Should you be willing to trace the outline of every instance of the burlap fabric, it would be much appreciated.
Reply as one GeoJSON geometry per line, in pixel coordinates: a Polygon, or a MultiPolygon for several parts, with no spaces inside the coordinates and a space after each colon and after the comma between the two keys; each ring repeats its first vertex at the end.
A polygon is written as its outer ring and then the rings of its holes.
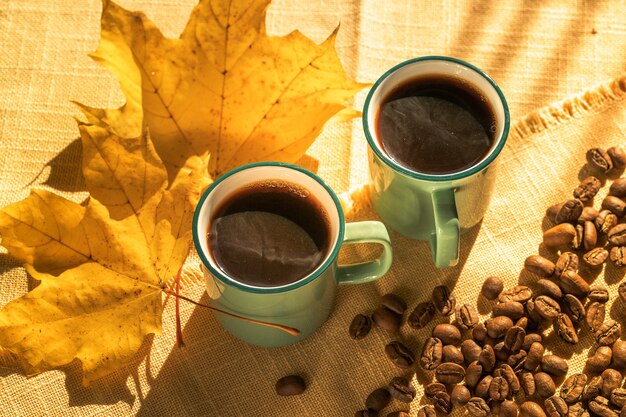
{"type": "MultiPolygon", "coordinates": [[[[509,102],[514,122],[508,144],[500,159],[502,168],[490,210],[481,225],[463,236],[460,264],[447,270],[434,270],[426,244],[408,240],[393,232],[394,263],[389,275],[373,284],[340,288],[332,317],[315,335],[297,345],[278,349],[261,349],[242,343],[222,330],[208,311],[184,303],[182,311],[186,348],[176,349],[173,304],[170,299],[165,312],[163,335],[148,338],[132,366],[82,388],[78,364],[27,379],[5,359],[0,370],[0,416],[78,415],[349,416],[364,406],[366,394],[402,373],[392,366],[382,352],[390,337],[377,329],[359,343],[348,338],[347,327],[355,313],[373,311],[382,294],[392,291],[408,300],[411,307],[428,297],[433,286],[443,283],[453,287],[459,301],[477,303],[482,314],[488,312],[489,304],[476,295],[482,280],[489,275],[501,276],[509,287],[517,282],[532,283],[535,278],[522,271],[524,257],[539,252],[553,259],[556,255],[540,246],[542,230],[548,225],[542,216],[547,206],[567,198],[584,173],[585,150],[592,146],[607,147],[623,143],[626,130],[625,94],[626,28],[624,21],[625,1],[591,2],[538,1],[534,2],[408,1],[276,0],[270,9],[268,29],[279,35],[297,28],[319,42],[341,21],[337,49],[348,73],[361,82],[373,82],[385,69],[409,57],[433,54],[449,55],[470,61],[485,70],[500,84],[509,102]],[[280,398],[274,394],[274,381],[289,373],[304,374],[309,386],[304,396],[280,398]]],[[[86,56],[98,43],[100,2],[69,2],[61,0],[0,0],[0,207],[25,197],[30,186],[52,189],[77,201],[83,198],[77,128],[72,118],[78,113],[69,100],[104,107],[120,105],[123,99],[115,80],[86,56]]],[[[308,153],[319,162],[305,159],[338,193],[356,189],[367,181],[366,147],[359,120],[331,123],[308,153]]],[[[125,7],[144,10],[170,36],[176,36],[185,23],[194,0],[121,1],[125,7]]],[[[24,271],[0,249],[0,305],[22,294],[32,285],[24,271]]],[[[570,360],[570,373],[582,368],[593,339],[583,330],[580,344],[572,347],[559,343],[550,330],[546,332],[547,343],[570,360]]],[[[609,266],[601,273],[582,272],[589,280],[609,286],[612,300],[625,272],[609,266]]],[[[375,219],[363,192],[357,193],[349,214],[350,220],[375,219]]],[[[430,329],[415,331],[405,328],[400,337],[418,352],[430,329]]],[[[368,256],[371,248],[352,248],[341,254],[346,262],[368,256]]],[[[188,284],[185,295],[207,302],[202,286],[188,284]]],[[[612,317],[623,322],[624,306],[617,300],[609,310],[612,317]]],[[[407,409],[414,417],[420,404],[419,398],[410,407],[394,402],[388,410],[407,409]]],[[[433,377],[418,370],[412,381],[419,386],[433,377]]],[[[356,109],[362,105],[364,93],[355,98],[356,109]]]]}

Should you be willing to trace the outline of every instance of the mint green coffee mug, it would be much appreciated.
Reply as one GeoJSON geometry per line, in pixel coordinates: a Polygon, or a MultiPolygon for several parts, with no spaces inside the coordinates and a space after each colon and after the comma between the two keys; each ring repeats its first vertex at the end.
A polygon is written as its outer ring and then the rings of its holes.
{"type": "MultiPolygon", "coordinates": [[[[405,61],[395,66],[382,75],[371,88],[364,105],[363,122],[364,130],[369,147],[369,169],[372,188],[372,200],[374,208],[387,226],[408,237],[429,242],[435,265],[440,268],[458,264],[460,234],[479,223],[486,212],[493,192],[497,166],[496,161],[506,142],[510,121],[508,107],[503,94],[495,82],[479,69],[470,64],[454,58],[439,56],[428,56],[405,61]],[[469,85],[491,109],[494,123],[490,124],[491,143],[481,158],[456,172],[437,173],[423,172],[407,167],[389,154],[382,145],[378,125],[382,106],[386,99],[414,80],[428,80],[442,78],[454,80],[462,85],[469,85]]],[[[446,151],[435,155],[436,158],[448,158],[446,151]]],[[[431,118],[439,116],[431,113],[431,118]]]]}
{"type": "Polygon", "coordinates": [[[376,221],[345,223],[341,206],[335,193],[318,177],[305,169],[284,163],[263,162],[242,166],[225,174],[214,182],[202,195],[195,211],[193,222],[193,234],[195,247],[202,261],[207,288],[213,306],[228,313],[254,320],[262,321],[298,329],[300,333],[295,336],[278,329],[259,325],[217,312],[215,316],[222,326],[235,337],[255,345],[271,347],[291,344],[306,338],[325,322],[333,307],[337,285],[364,283],[378,279],[388,271],[392,262],[392,251],[389,236],[384,225],[376,221]],[[255,286],[244,283],[225,273],[215,260],[207,240],[212,215],[226,199],[244,187],[264,181],[286,181],[309,191],[320,203],[327,215],[330,243],[321,263],[310,273],[297,281],[279,286],[255,286]],[[379,257],[373,261],[351,265],[338,265],[337,258],[343,244],[370,242],[382,244],[383,250],[379,257]]]}

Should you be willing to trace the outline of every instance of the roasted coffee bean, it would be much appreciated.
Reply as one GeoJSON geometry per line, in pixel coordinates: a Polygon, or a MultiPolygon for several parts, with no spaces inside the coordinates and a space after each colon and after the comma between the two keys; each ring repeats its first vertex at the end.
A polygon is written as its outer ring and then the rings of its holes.
{"type": "Polygon", "coordinates": [[[407,307],[406,302],[402,298],[395,294],[391,293],[383,295],[381,302],[383,306],[392,311],[400,315],[403,315],[407,307]]]}
{"type": "Polygon", "coordinates": [[[610,397],[609,399],[612,404],[620,408],[620,409],[626,405],[626,389],[622,388],[616,388],[610,393],[610,397]]]}
{"type": "Polygon", "coordinates": [[[606,234],[618,223],[618,219],[616,215],[609,210],[601,210],[596,218],[594,222],[596,227],[599,232],[606,234]]]}
{"type": "Polygon", "coordinates": [[[557,396],[551,396],[544,401],[544,404],[548,417],[567,417],[569,408],[566,402],[561,397],[557,396]]]}
{"type": "Polygon", "coordinates": [[[471,393],[467,387],[463,385],[455,385],[452,390],[450,396],[451,400],[454,405],[461,406],[466,405],[469,401],[471,397],[471,393]]]}
{"type": "Polygon", "coordinates": [[[586,362],[586,368],[589,372],[596,373],[601,373],[608,368],[611,362],[612,356],[612,349],[608,346],[599,346],[595,351],[593,355],[588,358],[586,362]]]}
{"type": "Polygon", "coordinates": [[[615,246],[611,248],[609,255],[610,260],[614,263],[614,265],[618,267],[622,267],[626,265],[626,246],[615,246]]]}
{"type": "Polygon", "coordinates": [[[449,362],[456,363],[461,365],[464,364],[464,357],[460,349],[453,345],[445,345],[442,351],[443,355],[442,356],[442,362],[449,362]]]}
{"type": "Polygon", "coordinates": [[[586,314],[584,307],[580,300],[576,297],[570,294],[566,294],[562,300],[563,312],[569,316],[573,323],[580,323],[585,320],[586,314]]]}
{"type": "Polygon", "coordinates": [[[503,282],[500,278],[494,276],[490,276],[485,280],[481,289],[482,295],[489,300],[495,300],[499,295],[502,291],[504,287],[503,282]]]}
{"type": "Polygon", "coordinates": [[[542,343],[543,339],[541,335],[536,333],[528,333],[525,337],[522,345],[522,349],[527,351],[529,350],[532,343],[537,342],[542,343]]]}
{"type": "Polygon", "coordinates": [[[513,321],[509,317],[503,316],[499,316],[487,320],[485,324],[486,324],[487,332],[488,336],[496,339],[504,336],[509,329],[513,326],[513,321]]]}
{"type": "Polygon", "coordinates": [[[565,401],[569,403],[573,403],[578,402],[583,392],[585,386],[587,382],[587,375],[583,374],[574,374],[569,377],[565,380],[561,386],[560,395],[565,401]]]}
{"type": "Polygon", "coordinates": [[[508,348],[506,348],[503,341],[501,341],[497,343],[493,347],[496,358],[499,361],[504,361],[510,356],[511,352],[508,348]]]}
{"type": "Polygon", "coordinates": [[[425,327],[434,318],[435,314],[435,309],[434,305],[431,301],[427,301],[418,304],[414,309],[409,316],[407,320],[409,326],[415,329],[421,329],[425,327]]]}
{"type": "Polygon", "coordinates": [[[590,287],[590,291],[588,295],[589,300],[593,302],[606,303],[609,299],[609,295],[608,291],[605,287],[598,285],[593,285],[590,287]]]}
{"type": "Polygon", "coordinates": [[[607,398],[600,396],[594,398],[589,401],[588,406],[589,410],[595,414],[599,417],[618,417],[619,413],[611,407],[607,398]]]}
{"type": "Polygon", "coordinates": [[[370,332],[372,325],[371,319],[363,314],[357,314],[352,321],[349,328],[349,336],[355,340],[359,340],[364,338],[370,332]]]}
{"type": "Polygon", "coordinates": [[[461,344],[461,351],[465,361],[465,363],[469,365],[472,362],[478,359],[482,350],[482,349],[474,340],[470,339],[465,339],[461,344]]]}
{"type": "Polygon", "coordinates": [[[388,387],[388,390],[393,398],[405,403],[409,403],[412,402],[416,395],[416,390],[405,377],[394,377],[391,381],[388,387]]]}
{"type": "Polygon", "coordinates": [[[402,316],[380,305],[374,312],[372,316],[372,319],[375,324],[384,330],[392,334],[394,334],[398,332],[401,326],[402,316]]]}
{"type": "Polygon", "coordinates": [[[595,337],[596,341],[599,345],[603,345],[610,346],[621,337],[621,324],[612,319],[605,321],[595,333],[595,337]]]}
{"type": "Polygon", "coordinates": [[[555,219],[556,223],[575,222],[582,213],[583,205],[581,201],[577,199],[570,199],[563,203],[560,209],[556,214],[555,219]]]}
{"type": "Polygon", "coordinates": [[[554,395],[556,391],[556,387],[554,382],[551,376],[544,372],[538,372],[534,374],[536,394],[541,398],[546,398],[550,397],[554,395]]]}
{"type": "Polygon", "coordinates": [[[506,363],[510,366],[516,371],[523,368],[527,357],[527,351],[525,350],[520,350],[517,354],[513,354],[508,358],[506,363]]]}
{"type": "Polygon", "coordinates": [[[389,392],[386,388],[378,388],[369,394],[365,402],[366,408],[372,410],[379,411],[386,407],[391,401],[391,396],[389,392]]]}
{"type": "Polygon", "coordinates": [[[579,297],[584,297],[588,294],[589,290],[589,284],[577,273],[571,270],[565,270],[559,278],[559,282],[560,286],[564,293],[573,295],[579,297]]]}
{"type": "Polygon", "coordinates": [[[568,417],[590,417],[590,415],[582,403],[579,402],[569,406],[568,415],[568,417]]]}
{"type": "Polygon", "coordinates": [[[557,300],[561,299],[563,295],[561,290],[558,285],[554,282],[550,280],[546,279],[541,279],[536,282],[537,290],[537,294],[547,296],[553,299],[557,300]]]}
{"type": "Polygon", "coordinates": [[[622,246],[626,245],[626,224],[622,223],[615,226],[609,230],[608,235],[608,239],[610,243],[616,246],[622,246]]]}
{"type": "Polygon", "coordinates": [[[545,372],[557,378],[566,375],[568,371],[568,364],[566,360],[556,355],[550,354],[552,355],[544,355],[541,362],[541,369],[545,372]]]}
{"type": "MultiPolygon", "coordinates": [[[[417,414],[418,417],[436,417],[436,413],[434,409],[435,408],[430,405],[426,405],[419,410],[417,414]],[[428,412],[422,412],[423,408],[428,408],[432,410],[432,414],[428,414],[428,412]]],[[[395,412],[388,413],[386,417],[410,417],[410,416],[407,412],[401,411],[393,411],[395,412]]]]}
{"type": "Polygon", "coordinates": [[[541,363],[545,350],[544,346],[540,343],[536,342],[531,345],[531,346],[528,352],[524,366],[525,369],[532,372],[536,370],[541,363]]]}
{"type": "Polygon", "coordinates": [[[453,407],[450,396],[447,392],[439,392],[435,395],[434,402],[434,406],[436,411],[443,414],[451,414],[453,407]]]}
{"type": "MultiPolygon", "coordinates": [[[[430,405],[425,405],[419,409],[418,414],[417,412],[417,417],[436,417],[437,415],[434,406],[430,405]]],[[[409,413],[405,413],[407,417],[409,417],[409,413]]],[[[386,416],[390,417],[391,415],[386,416]]]]}
{"type": "Polygon", "coordinates": [[[424,394],[428,400],[434,400],[435,396],[438,392],[447,392],[447,389],[445,385],[439,382],[431,382],[431,383],[427,385],[424,389],[424,394]]]}
{"type": "Polygon", "coordinates": [[[615,179],[609,188],[609,195],[615,196],[620,198],[625,197],[626,197],[626,178],[617,178],[619,179],[615,179]]]}
{"type": "Polygon", "coordinates": [[[423,346],[421,355],[419,361],[421,367],[426,370],[432,370],[441,364],[443,356],[443,345],[441,340],[435,337],[431,337],[426,340],[423,346]]]}
{"type": "Polygon", "coordinates": [[[500,404],[499,411],[497,415],[499,417],[517,417],[519,412],[519,408],[517,404],[512,400],[505,400],[500,404]]]}
{"type": "Polygon", "coordinates": [[[491,399],[490,398],[489,393],[489,388],[493,379],[494,378],[490,375],[485,375],[487,376],[483,377],[476,387],[475,390],[475,395],[476,395],[487,400],[491,399]]]}
{"type": "Polygon", "coordinates": [[[526,401],[521,404],[520,409],[520,417],[546,417],[545,413],[539,404],[531,401],[526,401]]]}
{"type": "MultiPolygon", "coordinates": [[[[598,247],[590,250],[583,255],[583,261],[588,265],[592,267],[597,267],[603,265],[608,257],[609,253],[606,249],[602,247],[598,247]]],[[[626,241],[626,233],[625,235],[625,243],[626,241]]]]}
{"type": "Polygon", "coordinates": [[[466,371],[465,380],[467,387],[473,388],[477,385],[480,380],[483,370],[482,365],[478,361],[474,361],[468,365],[466,371]]]}
{"type": "Polygon", "coordinates": [[[490,372],[494,369],[496,361],[495,353],[491,345],[484,345],[479,356],[478,362],[482,365],[484,372],[490,372]]]}
{"type": "Polygon", "coordinates": [[[555,265],[555,276],[560,277],[563,272],[567,270],[571,270],[577,273],[579,266],[579,260],[578,255],[572,252],[563,252],[559,257],[555,265]]]}
{"type": "Polygon", "coordinates": [[[518,326],[514,326],[509,329],[505,335],[504,342],[504,346],[510,353],[514,353],[518,352],[521,348],[523,344],[526,333],[524,329],[518,326]]]}
{"type": "Polygon", "coordinates": [[[605,319],[606,311],[605,305],[598,302],[593,302],[588,305],[586,311],[586,322],[589,327],[591,331],[595,333],[602,325],[605,319]]]}
{"type": "Polygon", "coordinates": [[[407,369],[413,364],[414,360],[414,353],[407,347],[400,342],[397,341],[393,341],[385,346],[385,352],[387,356],[391,361],[396,366],[401,369],[407,369]]]}
{"type": "Polygon", "coordinates": [[[613,163],[608,153],[604,149],[598,148],[592,148],[587,151],[586,156],[588,163],[593,167],[599,170],[604,173],[608,173],[613,167],[613,163]]]}
{"type": "Polygon", "coordinates": [[[611,211],[613,213],[619,218],[624,217],[626,210],[626,203],[619,198],[614,196],[608,195],[602,202],[601,209],[606,209],[611,211]]]}
{"type": "Polygon", "coordinates": [[[484,399],[479,397],[472,397],[467,404],[467,411],[471,417],[487,417],[490,413],[490,408],[484,399]]]}
{"type": "Polygon", "coordinates": [[[626,152],[620,147],[615,146],[607,149],[607,153],[610,157],[613,163],[614,167],[619,168],[623,168],[626,164],[626,152]]]}
{"type": "Polygon", "coordinates": [[[590,206],[587,206],[583,208],[583,211],[579,217],[577,221],[578,224],[583,224],[588,221],[594,223],[595,226],[595,220],[599,213],[596,209],[590,206]]]}
{"type": "Polygon", "coordinates": [[[455,309],[456,301],[455,296],[451,292],[446,286],[441,285],[436,287],[433,289],[432,298],[433,303],[438,314],[445,316],[449,316],[453,314],[455,309]]]}
{"type": "Polygon", "coordinates": [[[301,376],[297,375],[289,375],[279,379],[276,383],[275,388],[276,393],[280,396],[286,396],[299,395],[303,393],[306,389],[306,385],[304,380],[301,376]]]}
{"type": "Polygon", "coordinates": [[[572,224],[568,223],[561,223],[545,231],[543,235],[543,242],[546,247],[552,247],[550,248],[566,245],[570,243],[574,238],[576,234],[576,229],[572,224]]]}
{"type": "Polygon", "coordinates": [[[503,291],[499,294],[498,300],[503,303],[510,301],[516,301],[522,303],[524,303],[530,299],[531,299],[533,294],[531,289],[528,287],[523,285],[519,285],[503,291]]]}
{"type": "Polygon", "coordinates": [[[545,278],[552,276],[554,272],[555,268],[555,264],[551,261],[539,255],[532,255],[527,257],[524,264],[526,269],[532,273],[545,278]]]}
{"type": "Polygon", "coordinates": [[[585,221],[583,224],[583,245],[584,249],[588,251],[595,247],[597,243],[597,230],[593,221],[585,221]]]}
{"type": "Polygon", "coordinates": [[[521,318],[524,314],[524,307],[521,303],[514,301],[511,301],[502,303],[495,304],[492,309],[492,313],[494,317],[501,316],[506,316],[513,320],[517,320],[521,318]]]}
{"type": "Polygon", "coordinates": [[[572,240],[570,244],[571,248],[575,250],[579,250],[582,249],[583,245],[584,237],[584,229],[583,225],[579,224],[575,225],[576,234],[572,240]]]}
{"type": "Polygon", "coordinates": [[[578,343],[578,336],[570,318],[566,314],[560,313],[553,321],[553,325],[555,333],[563,340],[569,343],[574,344],[578,343]]]}
{"type": "Polygon", "coordinates": [[[598,375],[590,378],[584,388],[581,398],[582,401],[587,402],[591,399],[597,396],[601,395],[602,387],[602,377],[598,375]]]}
{"type": "Polygon", "coordinates": [[[461,382],[465,377],[465,369],[460,365],[453,363],[441,363],[435,370],[435,376],[436,380],[442,383],[447,384],[457,384],[461,382]]]}
{"type": "Polygon", "coordinates": [[[534,300],[530,300],[526,302],[525,307],[527,317],[534,322],[537,323],[541,324],[544,320],[538,312],[537,312],[534,300]]]}
{"type": "Polygon", "coordinates": [[[528,327],[529,321],[530,320],[526,317],[521,317],[516,321],[514,322],[514,326],[517,326],[522,328],[526,331],[528,327]]]}
{"type": "Polygon", "coordinates": [[[542,295],[535,298],[535,307],[540,316],[544,318],[550,320],[558,316],[561,311],[560,307],[558,302],[547,296],[542,295]]]}
{"type": "Polygon", "coordinates": [[[558,203],[549,207],[546,211],[546,216],[551,222],[556,223],[556,216],[560,210],[563,204],[564,203],[558,203]]]}
{"type": "Polygon", "coordinates": [[[524,370],[519,373],[519,379],[521,387],[528,398],[534,395],[536,391],[535,381],[534,378],[533,373],[524,370]]]}
{"type": "Polygon", "coordinates": [[[612,349],[612,367],[619,370],[626,370],[626,341],[618,340],[613,344],[612,349]]]}
{"type": "Polygon", "coordinates": [[[505,363],[501,364],[497,371],[499,371],[500,376],[501,376],[507,381],[509,385],[509,389],[512,394],[516,394],[521,388],[520,382],[515,372],[512,367],[505,363]]]}
{"type": "Polygon", "coordinates": [[[620,284],[618,288],[618,294],[621,299],[626,302],[626,282],[624,282],[620,284]]]}
{"type": "Polygon", "coordinates": [[[602,381],[602,395],[608,398],[612,391],[620,387],[622,382],[622,375],[619,371],[609,368],[601,373],[602,381]]]}
{"type": "Polygon", "coordinates": [[[590,176],[586,178],[574,189],[573,194],[574,198],[578,199],[584,202],[588,201],[594,198],[597,193],[601,187],[601,183],[599,179],[593,176],[590,176]]]}
{"type": "Polygon", "coordinates": [[[494,377],[491,382],[489,388],[489,396],[491,400],[496,401],[502,401],[506,399],[509,394],[509,385],[507,381],[504,377],[494,377]]]}
{"type": "Polygon", "coordinates": [[[455,312],[455,317],[457,325],[463,329],[470,329],[474,327],[478,322],[479,318],[476,309],[473,305],[464,304],[460,305],[457,305],[455,312]]]}
{"type": "Polygon", "coordinates": [[[475,341],[483,343],[487,336],[487,331],[486,327],[484,323],[478,323],[472,330],[472,337],[475,341]]]}
{"type": "Polygon", "coordinates": [[[377,417],[379,416],[379,412],[375,410],[366,409],[364,410],[360,410],[355,413],[355,417],[377,417]]]}
{"type": "Polygon", "coordinates": [[[457,345],[460,343],[462,337],[459,329],[455,326],[451,324],[445,323],[440,323],[434,327],[432,332],[432,336],[441,340],[444,345],[448,344],[457,345]]]}

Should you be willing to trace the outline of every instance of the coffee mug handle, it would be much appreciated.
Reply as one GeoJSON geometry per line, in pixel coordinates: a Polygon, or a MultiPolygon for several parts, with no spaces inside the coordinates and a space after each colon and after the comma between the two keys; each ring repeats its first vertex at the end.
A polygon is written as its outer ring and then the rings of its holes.
{"type": "Polygon", "coordinates": [[[432,203],[433,207],[435,232],[431,237],[430,243],[435,264],[439,268],[454,266],[458,263],[460,233],[460,229],[455,200],[455,189],[439,189],[431,192],[432,203]]]}
{"type": "Polygon", "coordinates": [[[338,284],[352,284],[363,283],[375,280],[384,275],[390,268],[392,261],[392,250],[388,231],[382,223],[377,221],[365,221],[361,222],[347,223],[345,226],[345,232],[343,244],[366,243],[377,243],[383,245],[383,252],[378,258],[372,261],[363,263],[341,266],[338,267],[337,276],[338,284]]]}

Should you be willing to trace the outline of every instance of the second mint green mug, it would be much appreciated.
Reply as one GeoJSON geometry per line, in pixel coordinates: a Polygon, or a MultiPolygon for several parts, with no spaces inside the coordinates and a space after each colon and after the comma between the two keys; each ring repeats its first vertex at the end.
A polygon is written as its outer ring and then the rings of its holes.
{"type": "Polygon", "coordinates": [[[195,211],[193,222],[194,245],[202,261],[207,288],[213,306],[228,313],[254,320],[272,323],[297,329],[301,333],[295,336],[278,329],[257,324],[217,312],[215,316],[222,326],[237,338],[256,345],[269,347],[287,345],[303,339],[311,334],[326,321],[333,307],[337,285],[365,283],[379,278],[387,272],[392,262],[392,250],[387,230],[382,223],[375,221],[345,223],[342,209],[336,194],[316,175],[302,168],[292,165],[274,162],[260,162],[246,165],[235,169],[218,178],[202,195],[195,211]],[[328,217],[330,245],[320,264],[310,273],[297,281],[278,286],[255,286],[244,283],[225,273],[216,262],[211,253],[207,239],[212,215],[224,200],[246,187],[264,181],[282,181],[295,184],[313,194],[321,204],[328,217]],[[338,265],[339,250],[345,244],[362,243],[366,242],[379,243],[384,249],[374,261],[351,265],[338,265]]]}
{"type": "MultiPolygon", "coordinates": [[[[382,75],[371,88],[364,105],[363,118],[364,131],[369,145],[369,168],[372,187],[372,201],[375,209],[386,225],[408,237],[429,242],[435,265],[440,268],[458,264],[460,234],[480,222],[487,210],[493,191],[498,157],[506,142],[510,121],[509,111],[504,95],[494,81],[475,66],[454,58],[438,56],[428,56],[405,61],[395,66],[382,75]],[[407,168],[385,152],[378,136],[376,123],[383,101],[404,84],[420,77],[426,77],[441,76],[453,78],[462,83],[468,83],[484,97],[493,110],[495,123],[492,144],[483,157],[471,166],[455,172],[442,174],[424,173],[407,168]]],[[[446,158],[445,152],[437,157],[446,158]]]]}

